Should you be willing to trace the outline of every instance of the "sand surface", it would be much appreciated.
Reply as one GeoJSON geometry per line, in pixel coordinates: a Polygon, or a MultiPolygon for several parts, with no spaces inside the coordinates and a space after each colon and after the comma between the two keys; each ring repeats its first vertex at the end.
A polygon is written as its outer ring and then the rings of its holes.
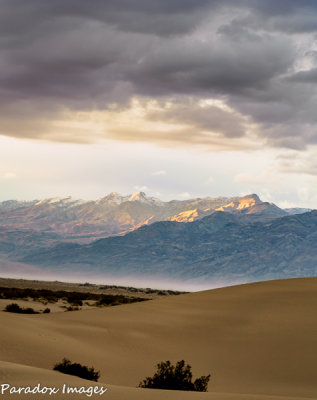
{"type": "Polygon", "coordinates": [[[307,398],[299,397],[271,396],[240,394],[216,393],[201,393],[145,389],[115,386],[102,383],[89,382],[75,377],[68,376],[52,371],[11,363],[4,362],[0,361],[0,374],[1,382],[10,382],[10,389],[13,387],[19,388],[28,386],[32,389],[40,383],[40,388],[48,387],[57,389],[60,392],[50,396],[42,394],[33,395],[27,394],[8,394],[4,390],[4,398],[8,398],[14,400],[20,399],[29,400],[36,398],[40,400],[42,399],[53,398],[57,400],[66,398],[72,400],[80,398],[85,399],[89,398],[93,399],[112,400],[151,400],[149,399],[158,400],[162,399],[171,400],[237,400],[308,400],[307,398]],[[84,386],[86,390],[91,386],[101,388],[106,391],[102,395],[98,394],[90,396],[83,394],[75,394],[69,393],[66,395],[61,394],[65,383],[69,387],[75,387],[79,389],[84,386]]]}
{"type": "Polygon", "coordinates": [[[78,379],[51,371],[53,365],[64,357],[93,367],[101,372],[100,381],[109,389],[102,399],[196,399],[232,400],[275,399],[291,399],[317,398],[317,278],[310,278],[258,283],[176,296],[109,308],[85,310],[74,312],[38,315],[23,315],[0,312],[0,380],[15,384],[38,383],[40,378],[43,382],[70,383],[78,379]],[[192,366],[194,377],[211,373],[211,380],[208,393],[192,393],[160,391],[135,388],[145,376],[153,375],[155,363],[168,359],[174,362],[183,359],[192,366]]]}

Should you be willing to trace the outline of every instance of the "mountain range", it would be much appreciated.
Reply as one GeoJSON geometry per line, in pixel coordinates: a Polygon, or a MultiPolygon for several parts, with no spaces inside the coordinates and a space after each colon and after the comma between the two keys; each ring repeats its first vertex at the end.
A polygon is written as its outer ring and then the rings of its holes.
{"type": "MultiPolygon", "coordinates": [[[[264,220],[288,215],[288,211],[282,209],[271,203],[261,201],[256,194],[240,197],[197,198],[183,201],[175,200],[164,202],[153,197],[148,197],[142,191],[126,196],[121,196],[115,192],[95,201],[86,201],[69,198],[51,198],[38,201],[17,201],[13,200],[0,203],[0,226],[8,230],[27,230],[57,234],[60,240],[69,240],[81,243],[87,243],[97,239],[115,235],[121,235],[139,228],[140,226],[166,220],[182,222],[191,222],[209,215],[217,211],[223,211],[243,215],[253,215],[254,220],[264,220]]],[[[290,213],[299,213],[307,210],[291,209],[290,213]]]]}
{"type": "Polygon", "coordinates": [[[30,202],[8,201],[0,203],[0,270],[10,271],[10,262],[19,267],[22,274],[26,265],[34,267],[39,271],[55,271],[56,275],[66,273],[79,273],[88,277],[95,275],[118,279],[158,279],[214,283],[220,281],[226,283],[315,275],[317,271],[317,250],[315,245],[317,237],[317,212],[304,209],[281,209],[272,203],[264,202],[255,194],[239,197],[199,198],[181,201],[176,200],[165,202],[139,192],[125,197],[113,192],[102,199],[94,201],[54,198],[30,202]]]}

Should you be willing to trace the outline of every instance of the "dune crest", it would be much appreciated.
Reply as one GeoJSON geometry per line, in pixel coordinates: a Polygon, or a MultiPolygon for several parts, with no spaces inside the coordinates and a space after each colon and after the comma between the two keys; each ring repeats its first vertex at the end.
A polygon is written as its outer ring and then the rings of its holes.
{"type": "MultiPolygon", "coordinates": [[[[277,396],[304,398],[317,398],[315,349],[317,345],[317,278],[307,278],[257,283],[200,292],[116,307],[46,315],[16,315],[0,312],[1,325],[0,340],[2,361],[26,365],[14,372],[5,364],[1,362],[1,380],[23,381],[23,368],[37,367],[51,376],[53,364],[65,357],[77,362],[92,366],[101,372],[100,382],[104,382],[111,387],[120,386],[117,391],[132,399],[135,393],[141,398],[160,398],[158,394],[151,397],[141,397],[136,386],[146,376],[152,376],[156,362],[169,359],[174,362],[183,358],[191,365],[194,377],[210,373],[209,393],[182,394],[183,398],[188,398],[235,399],[272,399],[277,396]]],[[[178,393],[173,393],[164,398],[178,399],[178,393]]],[[[114,399],[121,397],[110,397],[110,391],[105,398],[114,399]]]]}

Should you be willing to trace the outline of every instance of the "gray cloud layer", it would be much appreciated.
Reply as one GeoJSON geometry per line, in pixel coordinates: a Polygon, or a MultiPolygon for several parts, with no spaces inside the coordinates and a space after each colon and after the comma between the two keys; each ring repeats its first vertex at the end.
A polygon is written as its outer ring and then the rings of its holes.
{"type": "MultiPolygon", "coordinates": [[[[183,140],[178,134],[180,142],[204,143],[208,130],[215,131],[226,140],[247,135],[246,120],[257,127],[255,134],[272,146],[302,149],[317,142],[316,86],[317,74],[315,39],[317,31],[317,3],[313,1],[286,0],[282,2],[263,0],[93,0],[0,0],[0,133],[5,135],[62,140],[48,125],[63,112],[81,110],[106,110],[114,104],[121,110],[128,107],[132,98],[155,99],[159,102],[172,101],[173,107],[169,109],[164,107],[151,118],[185,125],[183,140]],[[221,98],[234,113],[215,107],[200,109],[197,105],[200,99],[221,98]]],[[[74,128],[67,140],[81,141],[74,128]]],[[[124,139],[128,132],[117,131],[110,136],[124,139]]],[[[147,140],[143,131],[141,140],[147,140]]],[[[153,135],[149,133],[149,140],[153,141],[153,135]]],[[[165,132],[164,142],[169,140],[165,132]]]]}

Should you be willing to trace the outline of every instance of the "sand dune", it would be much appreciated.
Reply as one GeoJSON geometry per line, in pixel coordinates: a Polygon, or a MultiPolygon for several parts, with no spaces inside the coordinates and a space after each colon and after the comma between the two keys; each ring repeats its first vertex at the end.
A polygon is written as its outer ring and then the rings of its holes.
{"type": "MultiPolygon", "coordinates": [[[[101,371],[100,381],[105,383],[109,390],[103,398],[116,399],[153,399],[208,398],[216,400],[273,399],[275,395],[293,398],[317,398],[317,375],[315,350],[317,346],[317,278],[310,278],[258,283],[189,294],[112,308],[42,315],[17,315],[0,312],[0,360],[16,364],[0,363],[1,381],[10,379],[14,383],[25,382],[33,377],[37,383],[39,377],[58,382],[65,376],[51,371],[53,364],[64,357],[93,366],[101,371]],[[164,398],[161,392],[135,388],[144,377],[153,374],[155,363],[168,359],[174,362],[184,358],[192,367],[195,376],[211,373],[209,393],[181,393],[164,391],[164,398]],[[37,372],[30,367],[38,367],[37,372]]],[[[78,379],[67,376],[67,382],[78,379]]]]}
{"type": "MultiPolygon", "coordinates": [[[[307,400],[307,398],[299,397],[291,397],[252,395],[240,394],[212,393],[200,393],[173,391],[143,389],[110,385],[86,381],[75,377],[66,376],[53,371],[11,363],[3,362],[0,361],[0,376],[1,382],[10,382],[10,386],[23,387],[29,386],[32,388],[40,383],[42,389],[44,386],[55,388],[61,391],[66,381],[68,387],[75,387],[79,388],[83,386],[87,388],[90,386],[97,386],[107,390],[102,396],[98,395],[93,395],[89,397],[83,394],[69,394],[63,397],[71,400],[81,398],[120,400],[158,400],[162,399],[171,400],[233,400],[307,400]]],[[[5,396],[13,400],[30,398],[30,395],[13,394],[5,396]]],[[[47,399],[48,395],[37,394],[35,398],[42,399],[47,399]]],[[[56,398],[53,394],[51,398],[56,398]]]]}

